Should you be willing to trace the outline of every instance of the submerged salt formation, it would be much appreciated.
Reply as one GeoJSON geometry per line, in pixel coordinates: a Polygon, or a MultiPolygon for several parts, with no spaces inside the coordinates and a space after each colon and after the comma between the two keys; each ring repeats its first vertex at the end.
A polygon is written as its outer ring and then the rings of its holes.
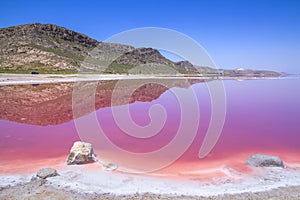
{"type": "Polygon", "coordinates": [[[284,168],[285,166],[283,162],[278,156],[273,156],[260,154],[256,154],[251,156],[246,160],[246,163],[252,166],[259,167],[282,167],[284,168]]]}
{"type": "Polygon", "coordinates": [[[67,163],[68,165],[77,164],[84,164],[91,163],[96,161],[96,158],[93,152],[92,144],[80,141],[79,141],[76,142],[75,141],[70,151],[70,153],[67,159],[67,163]]]}
{"type": "Polygon", "coordinates": [[[103,164],[102,165],[102,169],[106,171],[113,171],[117,169],[118,167],[118,165],[114,163],[105,163],[103,164]]]}

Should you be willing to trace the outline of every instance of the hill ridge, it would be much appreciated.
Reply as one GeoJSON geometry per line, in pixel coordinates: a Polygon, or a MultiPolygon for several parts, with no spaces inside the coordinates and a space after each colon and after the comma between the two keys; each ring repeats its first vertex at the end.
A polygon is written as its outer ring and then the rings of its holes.
{"type": "MultiPolygon", "coordinates": [[[[93,72],[99,73],[122,74],[177,74],[203,76],[220,76],[219,70],[205,66],[201,67],[195,66],[191,63],[187,61],[174,62],[164,57],[158,50],[151,48],[135,48],[131,46],[120,44],[101,42],[91,38],[88,36],[58,25],[50,24],[32,23],[4,28],[0,28],[0,72],[29,73],[35,71],[42,73],[62,73],[93,72]]],[[[229,76],[237,76],[241,75],[258,76],[278,76],[281,74],[268,71],[256,71],[250,70],[246,71],[226,70],[222,70],[222,74],[229,76]]]]}

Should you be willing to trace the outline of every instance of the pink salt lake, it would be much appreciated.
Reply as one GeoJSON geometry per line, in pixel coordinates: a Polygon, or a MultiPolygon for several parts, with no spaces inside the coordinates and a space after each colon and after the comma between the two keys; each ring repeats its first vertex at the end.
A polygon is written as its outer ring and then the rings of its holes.
{"type": "MultiPolygon", "coordinates": [[[[292,79],[253,80],[241,81],[229,80],[223,81],[226,93],[226,119],[219,139],[211,152],[203,159],[198,159],[198,153],[208,128],[211,116],[211,105],[209,92],[204,82],[194,83],[188,88],[177,87],[176,90],[192,90],[196,95],[200,112],[200,121],[197,134],[190,147],[184,152],[182,156],[169,166],[149,174],[164,176],[162,175],[193,179],[210,179],[216,176],[224,176],[224,170],[229,169],[242,173],[251,173],[251,169],[244,163],[247,157],[256,153],[270,154],[280,156],[289,167],[298,166],[300,161],[300,79],[294,78],[292,79]]],[[[49,118],[49,124],[43,122],[48,119],[39,119],[30,112],[23,112],[11,108],[10,101],[16,101],[16,105],[22,105],[22,101],[8,98],[4,91],[6,85],[0,88],[2,107],[0,111],[1,115],[0,126],[0,174],[31,173],[41,167],[50,166],[61,168],[65,166],[65,160],[74,141],[81,139],[74,122],[70,116],[54,123],[49,118]]],[[[108,106],[102,106],[95,111],[99,124],[110,141],[120,148],[129,152],[142,153],[158,150],[173,140],[179,127],[181,112],[176,96],[172,93],[172,89],[164,90],[153,98],[144,102],[141,98],[129,104],[130,113],[133,121],[140,126],[145,126],[150,123],[149,110],[151,106],[159,104],[166,110],[167,118],[163,128],[155,136],[145,139],[135,138],[124,133],[115,122],[112,112],[112,108],[108,106]]],[[[53,100],[58,105],[68,106],[68,113],[72,104],[71,99],[65,99],[61,97],[53,100]]],[[[105,159],[117,163],[120,158],[117,153],[106,151],[105,159]]],[[[102,149],[97,147],[97,141],[87,141],[93,143],[96,155],[102,155],[102,149]]],[[[38,109],[42,108],[49,112],[46,108],[49,104],[44,102],[38,106],[31,106],[38,109]]],[[[34,91],[34,87],[42,87],[38,86],[27,86],[29,91],[34,91]]],[[[148,92],[151,93],[151,87],[147,87],[148,92]]],[[[119,105],[120,109],[126,105],[119,105]]],[[[152,162],[158,162],[155,158],[152,162]]]]}

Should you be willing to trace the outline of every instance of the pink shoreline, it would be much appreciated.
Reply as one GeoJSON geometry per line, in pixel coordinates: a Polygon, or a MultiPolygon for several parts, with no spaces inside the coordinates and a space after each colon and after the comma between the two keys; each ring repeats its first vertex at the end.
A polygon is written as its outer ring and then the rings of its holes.
{"type": "MultiPolygon", "coordinates": [[[[250,152],[248,153],[240,153],[230,158],[214,159],[207,158],[206,160],[192,161],[183,161],[179,160],[171,165],[160,170],[145,174],[141,174],[141,176],[154,177],[173,180],[192,181],[196,180],[197,181],[209,183],[216,183],[224,181],[229,181],[238,182],[258,174],[260,171],[244,163],[248,156],[253,154],[256,152],[250,152]]],[[[33,174],[41,168],[50,167],[57,169],[58,171],[68,169],[68,167],[65,162],[67,156],[63,156],[54,158],[38,160],[28,159],[6,161],[2,159],[1,164],[0,176],[27,174],[33,174]]],[[[283,160],[286,166],[291,169],[300,168],[300,160],[296,152],[286,152],[279,155],[283,160]]],[[[87,170],[91,172],[101,171],[101,163],[94,163],[96,164],[81,165],[87,170]]],[[[128,174],[124,172],[116,171],[115,173],[128,174]]],[[[275,153],[270,152],[271,156],[275,153]]]]}
{"type": "Polygon", "coordinates": [[[1,167],[0,176],[0,186],[23,184],[27,184],[36,173],[38,169],[45,167],[51,167],[56,168],[60,176],[48,178],[46,183],[52,186],[56,190],[66,190],[78,193],[92,192],[94,194],[100,194],[107,193],[115,195],[130,195],[138,193],[142,195],[146,193],[164,195],[180,195],[203,196],[213,196],[225,194],[238,194],[246,192],[257,192],[275,189],[279,187],[300,186],[300,162],[289,162],[292,161],[297,161],[296,154],[291,154],[283,156],[287,169],[277,168],[257,168],[246,165],[244,161],[245,154],[237,155],[229,159],[209,159],[203,162],[187,162],[179,161],[168,167],[152,173],[146,174],[130,174],[117,171],[105,171],[101,169],[101,164],[97,162],[92,164],[82,165],[66,165],[65,161],[66,157],[62,156],[57,158],[40,160],[26,160],[24,166],[24,160],[17,162],[11,162],[1,167]]]}

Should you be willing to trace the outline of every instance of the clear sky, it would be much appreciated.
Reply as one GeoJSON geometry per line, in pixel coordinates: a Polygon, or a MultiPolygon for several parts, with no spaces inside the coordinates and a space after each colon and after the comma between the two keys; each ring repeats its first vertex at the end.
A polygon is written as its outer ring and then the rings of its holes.
{"type": "Polygon", "coordinates": [[[300,0],[219,0],[203,1],[199,0],[189,1],[148,0],[98,1],[87,1],[42,0],[34,1],[0,0],[0,27],[4,27],[35,22],[56,24],[85,34],[100,41],[106,39],[112,35],[130,29],[144,27],[158,27],[169,28],[183,33],[193,38],[207,50],[219,68],[232,68],[241,67],[257,69],[270,69],[293,73],[300,73],[300,0]]]}

